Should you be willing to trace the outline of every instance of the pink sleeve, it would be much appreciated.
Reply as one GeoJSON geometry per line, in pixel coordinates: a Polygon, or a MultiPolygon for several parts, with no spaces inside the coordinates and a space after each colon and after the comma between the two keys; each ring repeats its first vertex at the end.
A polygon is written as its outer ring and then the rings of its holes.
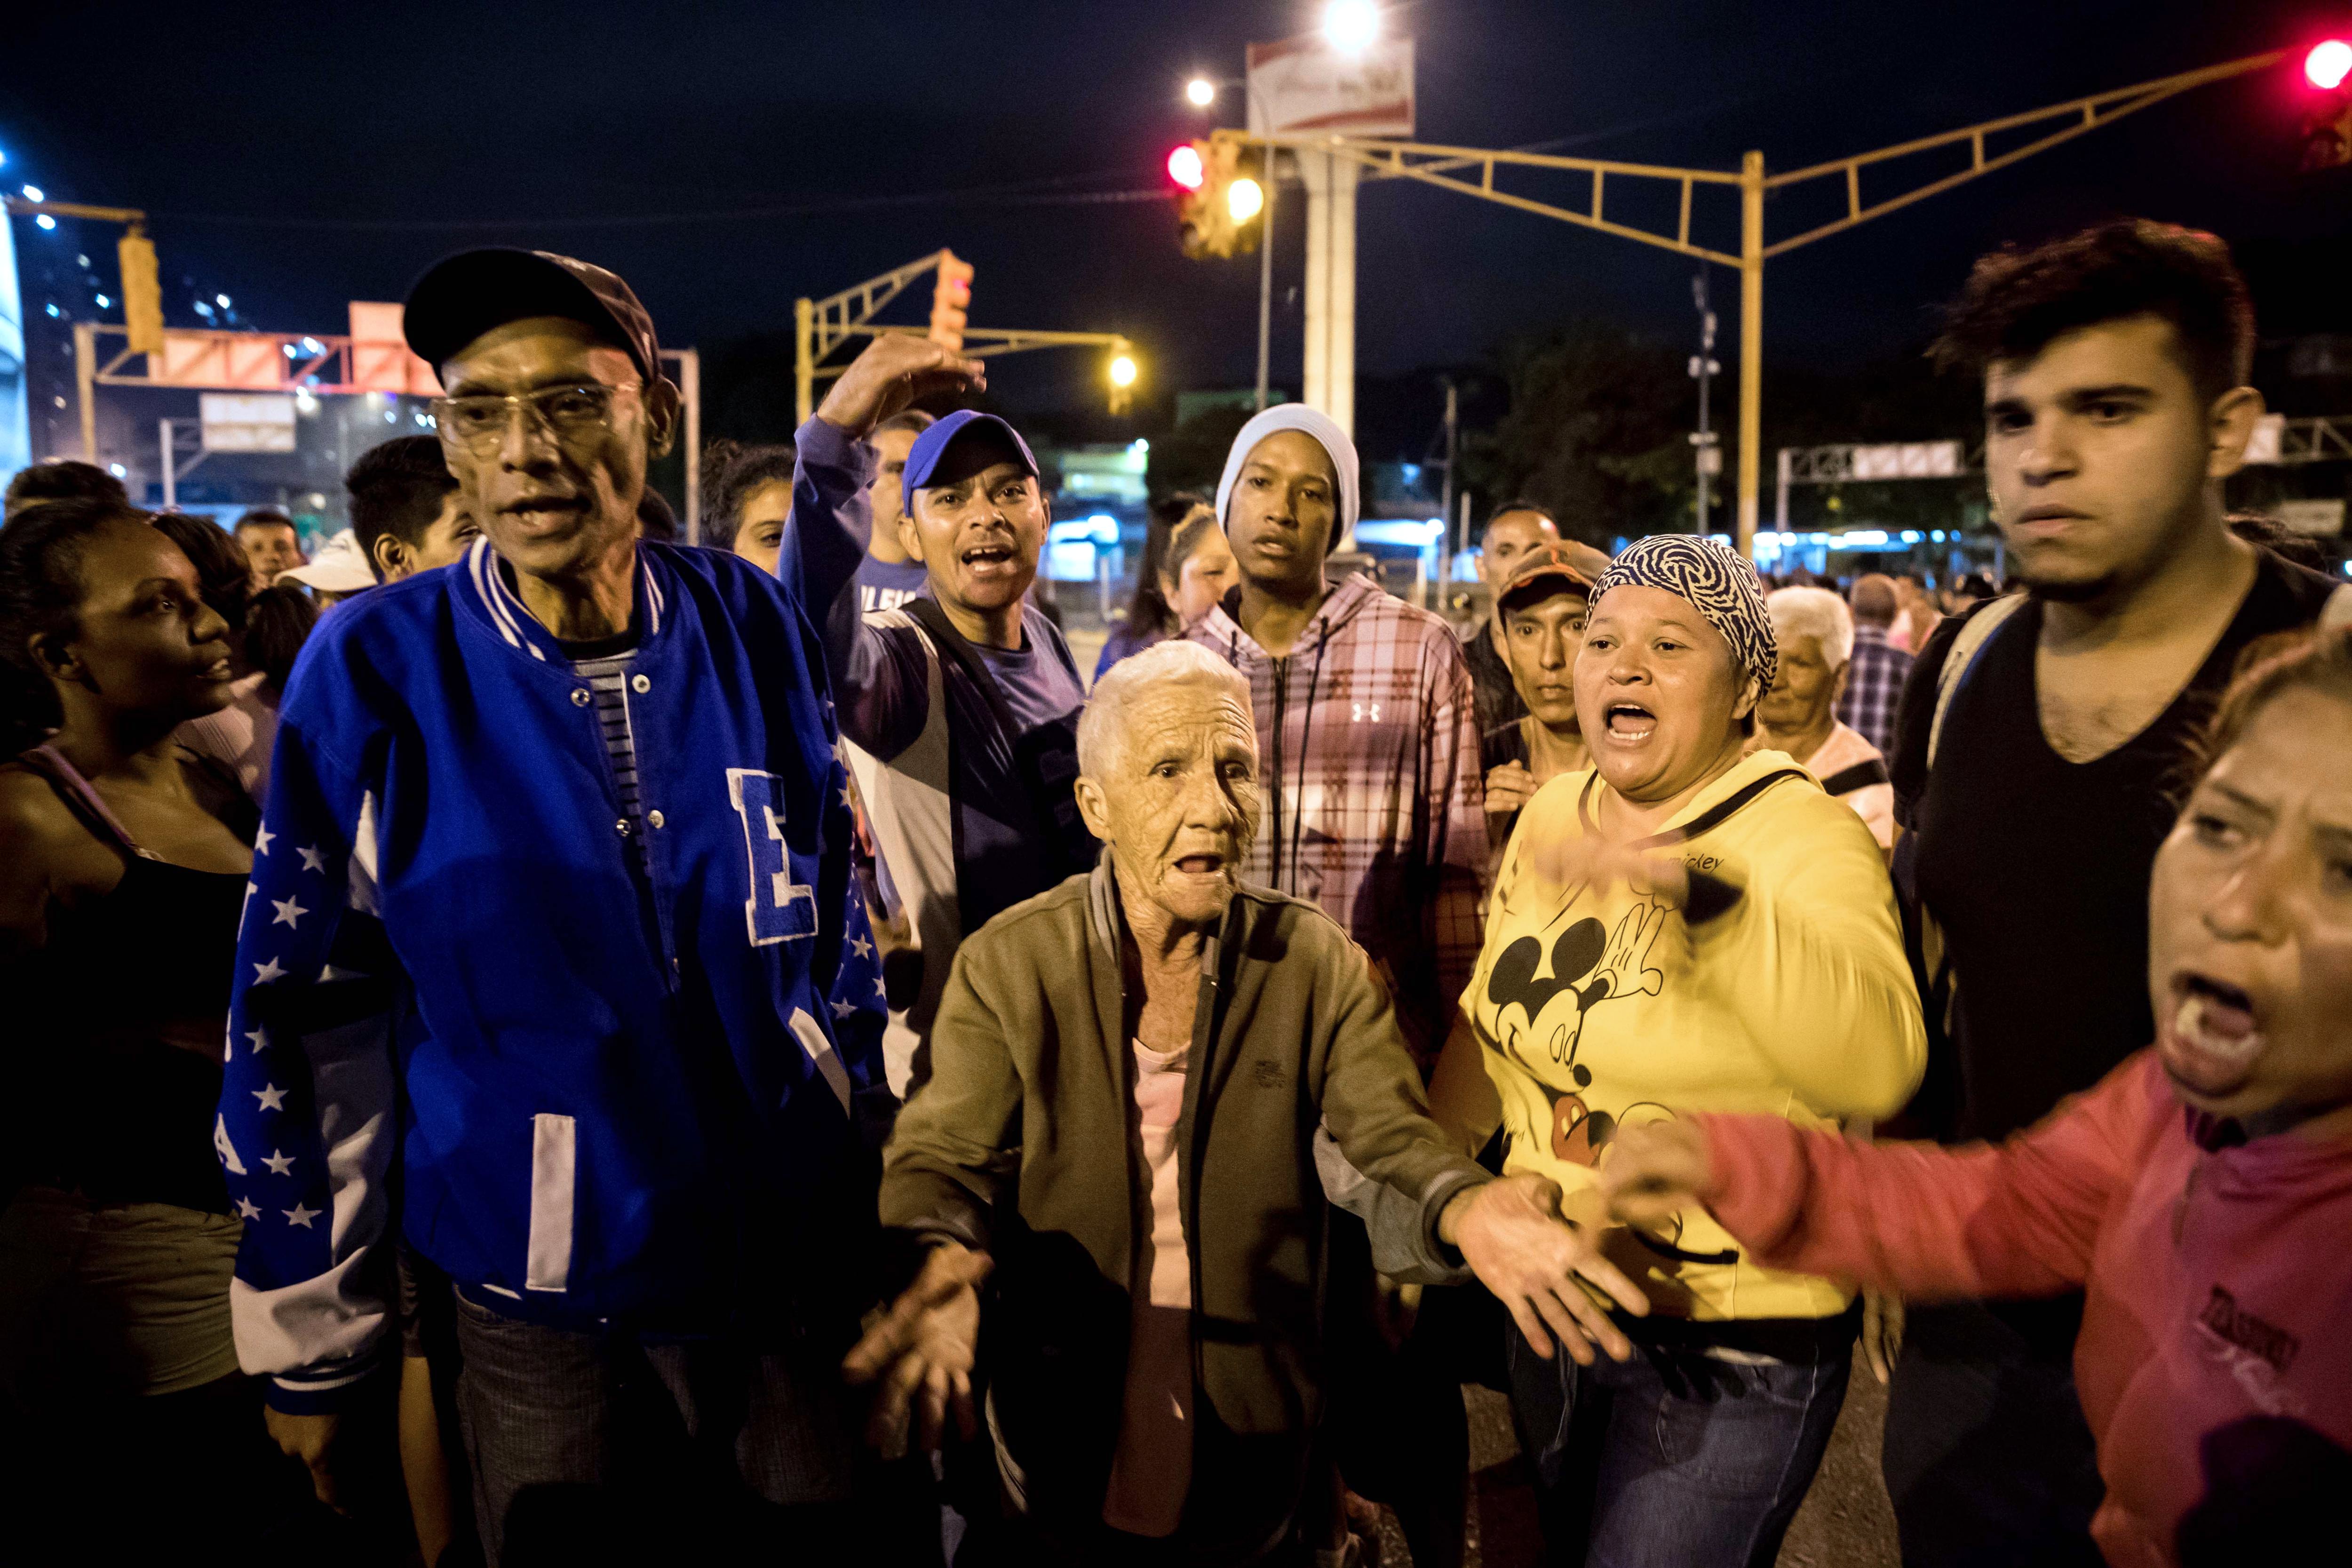
{"type": "Polygon", "coordinates": [[[1826,1131],[1806,1131],[1778,1117],[1704,1115],[1695,1118],[1708,1135],[1716,1185],[1708,1208],[1741,1243],[1771,1267],[1849,1279],[1923,1300],[2055,1294],[2085,1282],[2101,1215],[2135,1177],[2150,1141],[2178,1110],[2147,1051],[2128,1058],[2091,1090],[2064,1101],[2040,1123],[1998,1145],[1871,1144],[1826,1131]]]}

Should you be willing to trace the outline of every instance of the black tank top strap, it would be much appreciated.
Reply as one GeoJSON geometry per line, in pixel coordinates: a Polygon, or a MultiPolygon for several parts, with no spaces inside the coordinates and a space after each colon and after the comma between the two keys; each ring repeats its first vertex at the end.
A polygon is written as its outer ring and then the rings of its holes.
{"type": "Polygon", "coordinates": [[[47,778],[68,809],[94,836],[135,858],[153,861],[160,858],[139,845],[91,785],[56,747],[46,743],[23,752],[16,761],[47,778]]]}

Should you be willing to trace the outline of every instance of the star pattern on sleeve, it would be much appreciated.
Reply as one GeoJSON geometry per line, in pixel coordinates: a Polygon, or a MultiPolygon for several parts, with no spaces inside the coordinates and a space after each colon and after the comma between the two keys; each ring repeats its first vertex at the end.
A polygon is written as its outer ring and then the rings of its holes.
{"type": "Polygon", "coordinates": [[[236,1207],[241,1218],[249,1221],[260,1219],[262,1211],[247,1198],[240,1197],[237,1201],[236,1207]]]}
{"type": "Polygon", "coordinates": [[[305,870],[325,874],[322,853],[317,847],[304,847],[298,850],[305,870]]]}
{"type": "Polygon", "coordinates": [[[288,972],[272,958],[254,966],[256,970],[255,984],[262,984],[283,977],[288,972]]]}
{"type": "Polygon", "coordinates": [[[267,857],[269,844],[278,835],[271,833],[265,826],[257,829],[254,847],[256,855],[267,857]]]}
{"type": "Polygon", "coordinates": [[[264,1158],[262,1162],[275,1175],[289,1175],[294,1161],[293,1157],[283,1155],[281,1151],[274,1148],[272,1155],[264,1158]]]}
{"type": "Polygon", "coordinates": [[[291,1225],[306,1228],[310,1227],[312,1221],[324,1211],[310,1208],[298,1202],[296,1208],[289,1211],[283,1211],[291,1225]]]}
{"type": "Polygon", "coordinates": [[[281,1110],[288,1091],[267,1082],[261,1090],[251,1091],[260,1103],[259,1109],[264,1111],[281,1110]]]}
{"type": "Polygon", "coordinates": [[[253,1054],[263,1054],[268,1048],[266,1031],[257,1028],[247,1032],[245,1037],[251,1042],[253,1054]]]}
{"type": "Polygon", "coordinates": [[[849,945],[860,959],[870,957],[873,952],[873,946],[863,935],[853,938],[849,945]]]}
{"type": "Polygon", "coordinates": [[[855,1004],[846,1000],[835,1000],[831,1005],[836,1017],[845,1019],[855,1015],[858,1009],[855,1004]]]}
{"type": "Polygon", "coordinates": [[[311,911],[299,905],[296,899],[289,898],[282,900],[270,900],[277,912],[272,921],[273,924],[282,923],[298,930],[300,919],[311,911]]]}

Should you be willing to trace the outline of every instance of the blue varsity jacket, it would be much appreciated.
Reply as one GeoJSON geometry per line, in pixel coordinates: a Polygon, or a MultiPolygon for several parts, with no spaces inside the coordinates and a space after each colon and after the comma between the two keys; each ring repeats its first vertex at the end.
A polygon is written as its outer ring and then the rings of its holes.
{"type": "Polygon", "coordinates": [[[516,597],[498,557],[483,541],[457,565],[372,591],[323,619],[289,679],[240,938],[216,1148],[245,1229],[231,1299],[241,1363],[273,1379],[271,1404],[289,1411],[329,1409],[387,1347],[393,1238],[403,1239],[488,1307],[527,1320],[682,1336],[737,1327],[840,1292],[845,1254],[874,1224],[872,1141],[858,1127],[881,1089],[882,983],[847,855],[849,816],[819,642],[788,588],[728,553],[641,543],[626,716],[636,755],[642,828],[631,827],[589,687],[516,597]]]}

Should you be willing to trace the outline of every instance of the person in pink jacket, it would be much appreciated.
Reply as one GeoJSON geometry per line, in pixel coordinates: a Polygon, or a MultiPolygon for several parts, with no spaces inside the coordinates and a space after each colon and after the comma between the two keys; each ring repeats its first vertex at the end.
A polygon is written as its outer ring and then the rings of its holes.
{"type": "Polygon", "coordinates": [[[2242,674],[2216,713],[2203,773],[2154,864],[2149,971],[2158,1039],[2035,1126],[1997,1145],[1870,1144],[1768,1117],[1698,1116],[1622,1131],[1604,1172],[1618,1221],[1642,1226],[1696,1198],[1746,1247],[1775,1268],[1847,1277],[1921,1300],[2088,1292],[2074,1367],[2107,1492],[2091,1531],[2111,1564],[2305,1561],[2352,1492],[2352,630],[2336,628],[2274,655],[2242,674]]]}

